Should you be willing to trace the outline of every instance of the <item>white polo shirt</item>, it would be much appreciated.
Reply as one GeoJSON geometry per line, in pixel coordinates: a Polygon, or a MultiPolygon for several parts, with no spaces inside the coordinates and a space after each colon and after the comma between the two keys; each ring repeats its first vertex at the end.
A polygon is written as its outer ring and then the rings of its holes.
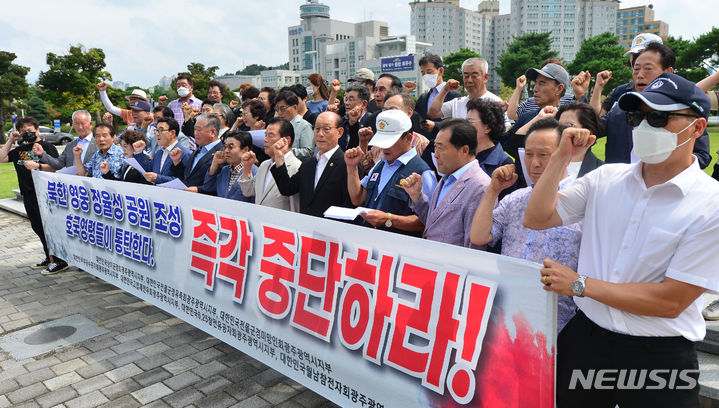
{"type": "MultiPolygon", "coordinates": [[[[641,163],[629,164],[607,164],[577,180],[569,187],[558,194],[557,211],[565,226],[584,219],[584,224],[577,273],[593,278],[613,283],[647,282],[661,282],[666,277],[701,287],[713,292],[719,292],[719,194],[719,184],[700,169],[695,157],[692,165],[666,183],[647,188],[641,174],[641,163]]],[[[576,304],[595,323],[608,330],[638,336],[682,336],[694,342],[704,338],[706,326],[701,314],[703,303],[701,295],[675,319],[630,314],[585,297],[574,297],[576,304]]]]}

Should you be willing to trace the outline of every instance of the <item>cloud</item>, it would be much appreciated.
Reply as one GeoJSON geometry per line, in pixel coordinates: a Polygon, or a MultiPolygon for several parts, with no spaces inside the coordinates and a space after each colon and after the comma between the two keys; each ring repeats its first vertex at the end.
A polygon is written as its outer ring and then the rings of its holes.
{"type": "MultiPolygon", "coordinates": [[[[24,0],[13,4],[13,12],[0,14],[0,50],[15,52],[18,56],[16,63],[32,67],[28,79],[35,82],[40,71],[48,69],[45,63],[46,53],[66,54],[70,45],[82,44],[87,48],[100,48],[105,50],[107,69],[115,80],[146,87],[157,84],[161,77],[184,71],[189,62],[198,62],[207,66],[218,65],[220,74],[235,72],[248,64],[278,65],[288,61],[287,27],[299,24],[299,8],[303,0],[280,0],[269,2],[201,2],[186,0],[163,1],[125,0],[121,2],[94,0],[75,0],[71,3],[51,0],[24,0]],[[33,17],[19,19],[20,15],[33,17]]],[[[356,22],[372,19],[388,22],[391,35],[410,34],[410,8],[407,1],[368,0],[361,2],[325,0],[333,19],[356,22]]],[[[654,0],[656,18],[669,22],[671,34],[679,33],[687,39],[711,30],[713,12],[711,2],[654,0]]],[[[620,7],[646,4],[646,0],[624,0],[620,7]]],[[[460,2],[464,8],[475,9],[479,1],[460,2]]],[[[502,13],[508,12],[510,0],[500,0],[502,13]]]]}

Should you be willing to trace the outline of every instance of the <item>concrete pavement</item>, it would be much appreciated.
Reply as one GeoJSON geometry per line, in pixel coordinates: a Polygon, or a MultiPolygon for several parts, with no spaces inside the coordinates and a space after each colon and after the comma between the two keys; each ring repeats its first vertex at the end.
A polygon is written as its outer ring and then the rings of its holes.
{"type": "Polygon", "coordinates": [[[0,349],[0,407],[139,407],[266,407],[270,406],[298,408],[336,406],[300,384],[216,339],[128,293],[76,268],[72,268],[55,276],[46,277],[29,267],[42,259],[42,246],[25,218],[0,210],[0,260],[0,336],[71,315],[81,314],[109,332],[47,353],[20,360],[13,359],[8,350],[0,349]]]}

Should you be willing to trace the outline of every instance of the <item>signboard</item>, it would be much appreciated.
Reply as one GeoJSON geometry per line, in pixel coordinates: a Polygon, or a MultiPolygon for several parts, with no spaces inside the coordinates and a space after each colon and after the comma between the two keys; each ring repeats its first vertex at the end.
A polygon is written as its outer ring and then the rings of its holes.
{"type": "Polygon", "coordinates": [[[61,126],[60,121],[59,119],[55,119],[56,120],[53,120],[54,130],[57,134],[58,133],[61,131],[61,126]]]}
{"type": "Polygon", "coordinates": [[[554,362],[556,339],[556,296],[541,289],[537,264],[469,249],[220,198],[151,186],[35,171],[33,175],[48,244],[54,254],[184,320],[301,383],[343,407],[554,407],[554,362]]]}
{"type": "Polygon", "coordinates": [[[391,72],[402,71],[415,70],[414,59],[414,55],[409,55],[411,56],[407,56],[384,58],[381,59],[381,72],[386,73],[391,72]]]}

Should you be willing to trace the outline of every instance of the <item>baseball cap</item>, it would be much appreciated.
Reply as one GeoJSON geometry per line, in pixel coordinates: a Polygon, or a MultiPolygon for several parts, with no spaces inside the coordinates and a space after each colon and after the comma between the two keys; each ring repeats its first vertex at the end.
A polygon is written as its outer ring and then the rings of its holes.
{"type": "Polygon", "coordinates": [[[649,84],[643,92],[629,92],[620,97],[619,102],[619,107],[625,111],[632,111],[639,110],[642,102],[653,109],[660,111],[675,111],[689,108],[704,118],[708,118],[710,107],[710,102],[705,93],[692,82],[672,73],[662,73],[649,84]]]}
{"type": "Polygon", "coordinates": [[[648,43],[657,42],[663,44],[662,38],[654,34],[650,33],[643,33],[636,36],[633,40],[629,51],[625,52],[625,57],[631,54],[637,54],[645,49],[648,43]]]}
{"type": "Polygon", "coordinates": [[[147,102],[142,100],[136,100],[132,103],[131,108],[132,110],[150,112],[152,109],[151,105],[147,102]]]}
{"type": "Polygon", "coordinates": [[[141,99],[145,101],[149,101],[147,95],[145,91],[141,89],[134,89],[131,94],[131,95],[126,96],[126,99],[129,100],[132,98],[137,98],[141,99]]]}
{"type": "Polygon", "coordinates": [[[412,126],[411,118],[403,111],[396,109],[382,111],[377,117],[376,122],[377,131],[369,143],[369,145],[376,146],[383,149],[388,148],[395,144],[403,134],[410,130],[412,126]]]}
{"type": "Polygon", "coordinates": [[[367,80],[375,81],[374,80],[374,73],[370,70],[366,68],[359,68],[354,74],[348,81],[356,81],[361,82],[367,80]]]}
{"type": "Polygon", "coordinates": [[[557,81],[559,83],[564,85],[566,91],[569,87],[569,75],[565,69],[561,66],[553,63],[546,64],[542,69],[531,68],[526,71],[525,76],[530,80],[536,80],[538,74],[557,81]]]}

